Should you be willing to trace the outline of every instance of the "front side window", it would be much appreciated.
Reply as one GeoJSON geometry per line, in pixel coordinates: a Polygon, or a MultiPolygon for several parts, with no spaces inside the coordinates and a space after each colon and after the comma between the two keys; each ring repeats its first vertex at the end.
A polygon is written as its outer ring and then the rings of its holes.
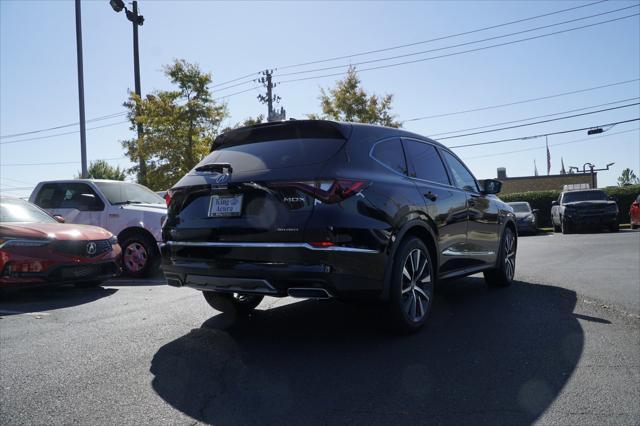
{"type": "Polygon", "coordinates": [[[59,187],[62,197],[60,203],[56,208],[67,209],[76,209],[82,211],[100,211],[104,209],[104,205],[97,194],[95,192],[89,185],[82,183],[60,183],[59,187]]]}
{"type": "Polygon", "coordinates": [[[407,159],[412,168],[411,172],[411,176],[416,178],[438,183],[449,185],[450,183],[443,163],[435,147],[430,144],[413,140],[402,139],[405,147],[407,159]]]}
{"type": "Polygon", "coordinates": [[[374,147],[372,154],[375,159],[389,168],[399,173],[406,175],[407,171],[405,156],[401,142],[399,139],[390,139],[377,143],[374,147]]]}
{"type": "Polygon", "coordinates": [[[466,191],[478,192],[478,189],[476,181],[474,177],[460,161],[449,152],[443,150],[443,154],[450,169],[455,186],[466,191]]]}

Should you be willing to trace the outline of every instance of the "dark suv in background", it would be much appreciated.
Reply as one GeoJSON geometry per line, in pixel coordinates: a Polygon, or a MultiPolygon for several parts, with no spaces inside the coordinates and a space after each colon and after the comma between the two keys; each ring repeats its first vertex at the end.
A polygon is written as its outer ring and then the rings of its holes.
{"type": "Polygon", "coordinates": [[[494,195],[500,190],[500,181],[488,180],[479,184],[459,158],[444,146],[425,137],[399,129],[367,125],[325,121],[303,120],[263,124],[230,131],[216,138],[211,153],[169,191],[168,215],[163,230],[163,267],[169,285],[201,289],[208,304],[221,311],[247,312],[256,307],[265,295],[310,298],[375,298],[387,301],[391,316],[402,329],[412,331],[424,324],[431,310],[435,281],[483,272],[489,285],[508,286],[514,278],[517,236],[513,210],[494,195]]]}

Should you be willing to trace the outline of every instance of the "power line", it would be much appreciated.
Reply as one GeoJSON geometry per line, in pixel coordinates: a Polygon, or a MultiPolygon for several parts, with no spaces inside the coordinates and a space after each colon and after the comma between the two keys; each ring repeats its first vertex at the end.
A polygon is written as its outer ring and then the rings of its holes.
{"type": "Polygon", "coordinates": [[[562,120],[578,117],[599,113],[609,111],[640,105],[640,102],[609,108],[567,116],[550,119],[529,123],[505,127],[500,128],[496,129],[488,130],[481,131],[439,138],[439,140],[443,140],[470,136],[500,131],[507,130],[540,124],[562,120]]]}
{"type": "MultiPolygon", "coordinates": [[[[421,62],[455,56],[478,51],[524,42],[560,34],[605,24],[633,17],[640,15],[640,13],[637,13],[617,18],[581,26],[558,31],[506,42],[477,48],[435,56],[390,64],[373,67],[359,69],[358,72],[368,71],[382,69],[421,62]]],[[[302,81],[344,75],[343,71],[338,73],[333,73],[316,76],[306,77],[279,81],[280,84],[302,81]]]]}
{"type": "Polygon", "coordinates": [[[562,131],[534,135],[522,137],[513,138],[505,139],[483,142],[460,145],[452,146],[448,148],[459,148],[494,144],[513,141],[532,139],[548,136],[562,134],[570,133],[587,130],[591,129],[595,127],[607,127],[636,121],[640,121],[640,118],[633,119],[621,121],[593,126],[581,128],[562,131]]]}
{"type": "MultiPolygon", "coordinates": [[[[0,145],[12,144],[16,143],[33,141],[45,139],[72,134],[79,133],[79,129],[74,131],[72,131],[43,136],[31,138],[22,139],[3,142],[0,142],[0,145]]],[[[93,130],[108,127],[126,123],[129,123],[128,119],[127,121],[123,121],[97,126],[90,128],[85,129],[87,130],[93,130]]]]}
{"type": "Polygon", "coordinates": [[[621,85],[627,84],[640,81],[639,78],[612,83],[593,87],[555,94],[541,97],[533,98],[502,104],[488,106],[453,112],[420,117],[404,120],[403,123],[407,123],[407,122],[438,118],[487,110],[516,105],[531,102],[555,98],[575,94],[621,85]]]}
{"type": "MultiPolygon", "coordinates": [[[[607,0],[601,0],[595,2],[534,16],[498,24],[459,33],[442,36],[436,38],[378,49],[318,60],[310,61],[296,64],[292,64],[273,68],[282,70],[321,63],[331,62],[337,60],[345,59],[393,50],[434,42],[498,28],[566,12],[596,5],[607,0]]],[[[261,72],[257,71],[237,78],[213,85],[214,88],[227,85],[249,77],[254,77],[261,72]]],[[[250,83],[254,81],[254,78],[249,80],[218,89],[220,91],[250,83]]]]}
{"type": "MultiPolygon", "coordinates": [[[[601,138],[622,134],[639,131],[640,128],[633,129],[617,132],[604,134],[599,136],[592,136],[585,138],[578,139],[561,143],[549,144],[550,147],[570,144],[587,141],[592,141],[601,138]]],[[[465,157],[465,161],[466,160],[491,157],[511,154],[523,152],[532,151],[544,148],[544,144],[540,146],[510,151],[491,154],[486,154],[477,156],[465,157]]]]}
{"type": "Polygon", "coordinates": [[[602,3],[607,0],[602,0],[582,5],[560,10],[517,20],[463,32],[439,37],[422,41],[415,42],[379,49],[356,53],[324,59],[289,65],[278,67],[280,69],[286,69],[321,63],[329,62],[337,60],[345,59],[393,50],[428,43],[475,33],[502,27],[532,20],[565,12],[587,7],[593,6],[597,4],[602,3]]]}
{"type": "MultiPolygon", "coordinates": [[[[75,126],[79,125],[79,122],[62,125],[41,129],[31,131],[0,136],[0,139],[12,138],[14,137],[23,136],[54,130],[75,126]]],[[[118,113],[114,113],[98,117],[92,119],[86,120],[87,123],[113,118],[127,114],[127,112],[120,112],[118,113]]]]}
{"type": "MultiPolygon", "coordinates": [[[[67,162],[54,162],[32,163],[10,163],[0,164],[0,166],[4,167],[11,166],[30,166],[53,165],[59,165],[76,164],[80,164],[80,161],[71,161],[67,162]]],[[[121,157],[109,158],[101,159],[107,161],[120,160],[128,157],[122,155],[121,157]]],[[[97,161],[96,159],[91,161],[97,161]]]]}
{"type": "MultiPolygon", "coordinates": [[[[462,36],[507,26],[575,10],[596,5],[604,2],[607,0],[601,0],[595,2],[543,14],[516,20],[463,32],[459,33],[442,36],[436,38],[378,49],[361,52],[340,56],[294,64],[287,65],[273,68],[281,70],[328,62],[362,56],[410,47],[462,36]]],[[[257,75],[260,71],[257,71],[246,75],[211,86],[216,87],[223,86],[229,83],[234,83],[239,80],[257,75]]],[[[218,90],[223,90],[251,82],[254,80],[250,80],[220,89],[218,90]]],[[[290,74],[281,74],[285,76],[290,74]]]]}
{"type": "Polygon", "coordinates": [[[640,6],[640,5],[633,5],[605,12],[555,23],[515,32],[505,34],[467,42],[417,52],[413,52],[384,58],[375,59],[354,63],[347,65],[346,64],[308,70],[296,71],[277,75],[277,77],[281,77],[335,69],[343,68],[347,66],[356,66],[413,56],[460,47],[484,42],[539,30],[597,17],[640,6]]]}
{"type": "Polygon", "coordinates": [[[592,106],[588,107],[579,108],[555,113],[542,115],[528,118],[497,123],[481,126],[439,133],[429,135],[429,137],[434,138],[438,136],[467,131],[488,128],[501,125],[509,124],[547,117],[560,115],[573,112],[582,111],[594,108],[616,104],[640,99],[640,97],[626,99],[592,106]]]}

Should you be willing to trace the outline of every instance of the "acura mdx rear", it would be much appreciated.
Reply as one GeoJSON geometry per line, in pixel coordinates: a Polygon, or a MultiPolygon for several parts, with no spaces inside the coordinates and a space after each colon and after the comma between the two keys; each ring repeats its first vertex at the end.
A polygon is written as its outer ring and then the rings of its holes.
{"type": "MultiPolygon", "coordinates": [[[[308,298],[381,299],[388,302],[392,315],[404,330],[415,330],[424,323],[430,311],[435,278],[486,271],[498,285],[510,282],[515,266],[515,226],[510,228],[509,247],[505,248],[503,231],[513,220],[509,207],[490,194],[496,191],[480,189],[472,176],[474,190],[456,187],[454,173],[440,152],[441,145],[401,130],[369,125],[310,120],[301,120],[258,125],[229,131],[215,140],[210,154],[168,191],[168,214],[163,229],[163,268],[169,285],[200,289],[209,305],[221,311],[249,312],[257,306],[264,296],[288,296],[308,298]],[[466,237],[470,211],[467,197],[472,195],[488,201],[478,216],[481,235],[474,244],[466,237]],[[426,163],[434,174],[432,182],[420,177],[426,163]],[[409,140],[420,144],[417,152],[409,140]],[[510,255],[514,265],[504,263],[510,255]],[[477,259],[471,259],[470,250],[474,250],[477,259]],[[415,158],[434,154],[437,158],[415,158]]],[[[490,181],[488,186],[494,188],[500,182],[490,181]]]]}

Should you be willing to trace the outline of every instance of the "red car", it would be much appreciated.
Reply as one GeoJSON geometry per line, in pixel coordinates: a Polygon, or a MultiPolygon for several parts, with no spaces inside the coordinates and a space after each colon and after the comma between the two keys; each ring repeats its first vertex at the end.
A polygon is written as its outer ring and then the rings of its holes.
{"type": "Polygon", "coordinates": [[[0,289],[63,284],[74,284],[80,287],[96,286],[120,273],[120,261],[121,251],[116,238],[110,232],[95,226],[64,224],[61,217],[54,218],[37,206],[17,198],[0,197],[0,289]]]}
{"type": "Polygon", "coordinates": [[[636,199],[631,205],[629,213],[630,217],[631,226],[632,230],[640,227],[640,195],[638,195],[636,199]]]}

